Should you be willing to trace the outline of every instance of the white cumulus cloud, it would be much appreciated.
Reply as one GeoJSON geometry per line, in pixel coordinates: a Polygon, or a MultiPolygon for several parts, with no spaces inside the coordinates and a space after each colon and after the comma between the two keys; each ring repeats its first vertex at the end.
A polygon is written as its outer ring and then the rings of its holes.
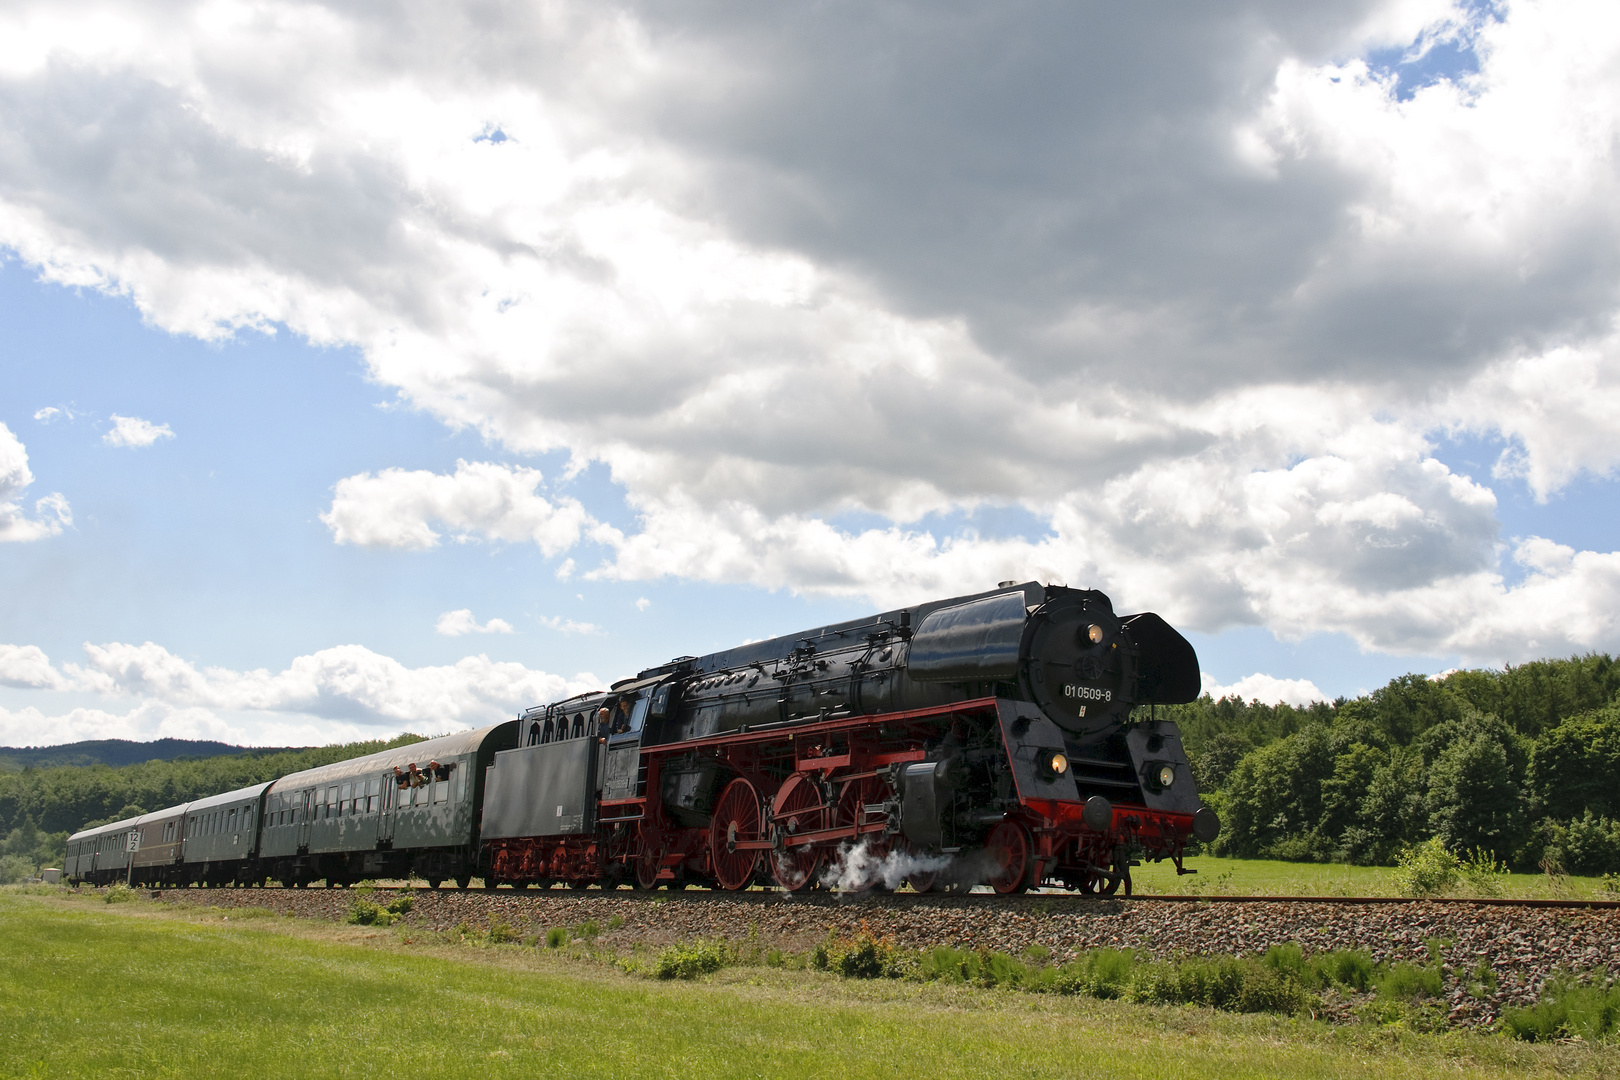
{"type": "Polygon", "coordinates": [[[34,501],[34,516],[28,516],[22,505],[22,492],[34,482],[25,448],[7,426],[0,422],[0,542],[28,542],[59,535],[73,520],[68,501],[59,493],[53,493],[34,501]]]}
{"type": "Polygon", "coordinates": [[[1302,708],[1314,702],[1326,700],[1326,696],[1309,680],[1281,679],[1262,673],[1254,673],[1226,686],[1220,685],[1208,672],[1202,674],[1202,692],[1217,700],[1232,698],[1245,702],[1258,701],[1264,704],[1288,704],[1302,708]]]}
{"type": "Polygon", "coordinates": [[[527,467],[460,461],[453,475],[391,469],[348,477],[337,483],[331,508],[321,516],[338,543],[425,550],[439,544],[446,529],[458,543],[478,539],[536,543],[548,556],[569,548],[597,524],[576,499],[564,498],[550,501],[536,492],[543,479],[541,472],[527,467]]]}
{"type": "Polygon", "coordinates": [[[85,663],[54,666],[37,646],[0,645],[0,685],[40,691],[67,691],[135,701],[125,712],[79,707],[55,714],[33,705],[17,711],[0,710],[0,741],[18,745],[49,744],[87,738],[207,738],[261,745],[321,744],[406,730],[436,734],[501,722],[526,708],[604,685],[586,672],[568,678],[479,655],[465,657],[453,664],[412,668],[359,645],[339,646],[296,658],[281,671],[201,667],[150,641],[140,645],[117,643],[84,646],[85,663]]]}
{"type": "Polygon", "coordinates": [[[560,616],[539,616],[538,621],[548,628],[561,633],[568,634],[590,635],[599,633],[601,628],[595,624],[577,621],[560,616]]]}
{"type": "Polygon", "coordinates": [[[495,633],[510,634],[514,632],[513,626],[508,622],[499,618],[493,618],[482,624],[478,623],[470,609],[459,609],[443,613],[436,622],[435,627],[436,632],[442,635],[454,637],[474,633],[495,633]]]}
{"type": "Polygon", "coordinates": [[[162,439],[171,439],[175,437],[168,424],[153,424],[143,419],[112,414],[113,425],[103,436],[102,442],[112,447],[135,448],[147,447],[162,439]]]}
{"type": "Polygon", "coordinates": [[[51,664],[47,655],[37,646],[22,646],[0,643],[0,685],[17,688],[40,689],[60,689],[66,685],[66,680],[51,664]]]}

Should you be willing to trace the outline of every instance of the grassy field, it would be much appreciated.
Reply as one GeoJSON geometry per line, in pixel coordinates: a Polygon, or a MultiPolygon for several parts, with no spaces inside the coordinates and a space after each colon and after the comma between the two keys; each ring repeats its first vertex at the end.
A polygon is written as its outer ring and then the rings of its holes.
{"type": "MultiPolygon", "coordinates": [[[[1199,873],[1178,878],[1171,862],[1145,865],[1133,870],[1133,885],[1137,893],[1184,894],[1370,896],[1398,896],[1392,868],[1201,857],[1188,858],[1184,864],[1199,873]]],[[[1620,899],[1620,895],[1605,890],[1603,879],[1580,877],[1551,878],[1542,874],[1500,874],[1500,895],[1508,897],[1545,898],[1620,899]]],[[[1467,889],[1459,889],[1457,895],[1468,895],[1467,889]]]]}
{"type": "Polygon", "coordinates": [[[935,985],[844,981],[821,973],[733,967],[697,983],[660,983],[598,963],[519,946],[408,945],[397,933],[213,909],[190,909],[0,889],[0,1076],[239,1076],[623,1077],[796,1077],[808,1074],[862,1077],[1257,1077],[1620,1076],[1620,1054],[1608,1047],[1524,1044],[1481,1034],[1420,1035],[1396,1029],[1332,1028],[1315,1022],[935,985]]]}

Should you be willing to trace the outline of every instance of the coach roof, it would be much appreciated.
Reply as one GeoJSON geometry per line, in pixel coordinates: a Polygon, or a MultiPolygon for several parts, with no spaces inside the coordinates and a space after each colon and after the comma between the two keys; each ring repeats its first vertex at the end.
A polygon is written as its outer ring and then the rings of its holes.
{"type": "Polygon", "coordinates": [[[197,800],[189,804],[185,809],[188,815],[206,811],[223,806],[227,806],[250,799],[258,798],[270,785],[269,781],[197,800]]]}
{"type": "Polygon", "coordinates": [[[368,777],[393,769],[405,770],[413,763],[421,767],[432,761],[441,761],[477,753],[491,734],[516,722],[507,721],[489,727],[434,738],[400,747],[291,774],[275,782],[279,789],[301,789],[349,780],[358,776],[368,777]]]}

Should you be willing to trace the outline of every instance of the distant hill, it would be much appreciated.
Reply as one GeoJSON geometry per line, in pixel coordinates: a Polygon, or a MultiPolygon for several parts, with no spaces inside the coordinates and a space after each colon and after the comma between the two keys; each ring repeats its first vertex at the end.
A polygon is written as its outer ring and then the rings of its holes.
{"type": "Polygon", "coordinates": [[[164,738],[146,743],[119,739],[85,741],[44,747],[0,747],[0,772],[17,772],[29,766],[37,768],[101,765],[117,767],[152,761],[170,761],[180,759],[197,759],[246,754],[263,755],[306,749],[301,747],[268,748],[264,747],[245,747],[213,741],[164,738]]]}

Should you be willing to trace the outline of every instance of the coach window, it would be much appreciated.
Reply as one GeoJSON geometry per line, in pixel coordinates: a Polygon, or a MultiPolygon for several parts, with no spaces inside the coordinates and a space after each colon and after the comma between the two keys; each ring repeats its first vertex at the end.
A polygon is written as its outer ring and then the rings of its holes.
{"type": "Polygon", "coordinates": [[[458,768],[453,771],[452,776],[454,787],[454,801],[459,802],[464,801],[466,796],[465,789],[465,784],[466,770],[458,768]]]}
{"type": "Polygon", "coordinates": [[[335,816],[338,811],[338,797],[339,789],[336,785],[328,787],[326,794],[326,816],[329,818],[335,816]]]}
{"type": "Polygon", "coordinates": [[[225,832],[237,832],[238,812],[237,808],[230,808],[228,815],[228,822],[225,832]]]}

